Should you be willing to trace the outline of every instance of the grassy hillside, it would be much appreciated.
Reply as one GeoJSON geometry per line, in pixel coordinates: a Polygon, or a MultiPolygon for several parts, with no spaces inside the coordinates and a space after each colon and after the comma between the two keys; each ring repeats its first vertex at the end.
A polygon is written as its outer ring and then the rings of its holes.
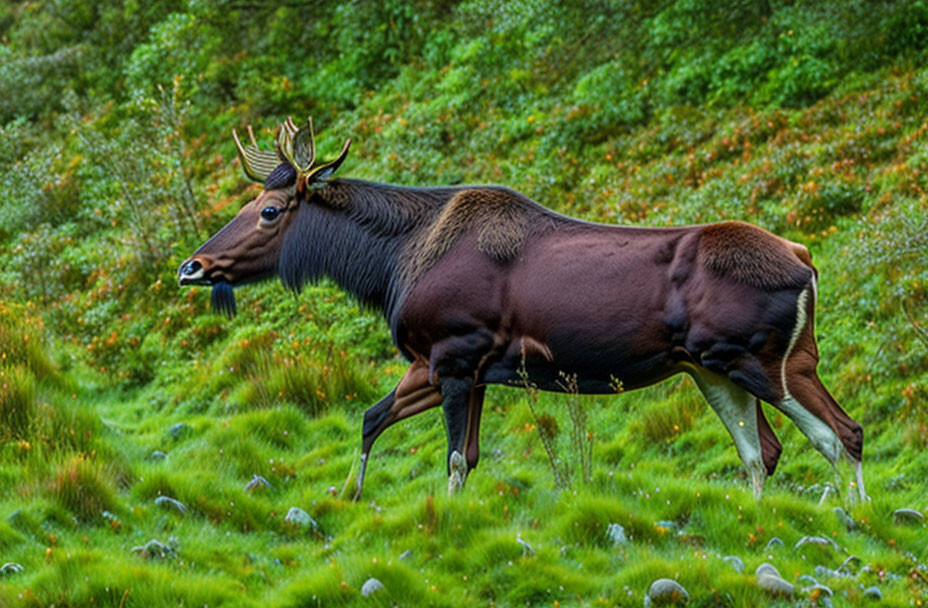
{"type": "Polygon", "coordinates": [[[928,55],[928,2],[590,1],[555,8],[544,2],[291,2],[279,8],[235,0],[144,3],[47,0],[0,5],[0,549],[0,606],[641,606],[654,579],[675,578],[697,606],[852,606],[874,601],[864,592],[875,585],[886,607],[928,604],[928,531],[923,521],[900,520],[895,509],[928,510],[928,55]],[[490,388],[483,425],[482,460],[460,495],[446,497],[445,434],[440,411],[427,412],[391,428],[376,444],[363,502],[350,503],[349,478],[357,472],[362,412],[395,384],[405,369],[383,321],[327,282],[293,296],[275,282],[240,289],[238,316],[230,320],[210,312],[208,290],[176,288],[176,266],[258,192],[235,162],[230,130],[251,123],[265,140],[284,117],[313,115],[322,157],[332,157],[346,136],[355,142],[340,175],[410,185],[500,182],[566,214],[604,222],[657,226],[742,218],[809,246],[820,274],[817,326],[824,382],[865,431],[864,471],[872,503],[852,504],[845,485],[786,418],[768,406],[767,414],[785,449],[762,500],[754,500],[731,440],[689,379],[674,378],[652,388],[613,397],[539,396],[517,389],[490,388]],[[753,571],[767,561],[797,590],[791,598],[760,589],[753,571]],[[373,576],[384,588],[365,598],[360,589],[373,576]],[[580,454],[592,444],[592,467],[586,480],[580,454]],[[831,539],[831,544],[799,543],[805,535],[831,539]],[[554,464],[539,437],[546,430],[554,464]],[[289,517],[296,506],[313,521],[289,517]],[[740,573],[725,556],[743,560],[740,573]]]}

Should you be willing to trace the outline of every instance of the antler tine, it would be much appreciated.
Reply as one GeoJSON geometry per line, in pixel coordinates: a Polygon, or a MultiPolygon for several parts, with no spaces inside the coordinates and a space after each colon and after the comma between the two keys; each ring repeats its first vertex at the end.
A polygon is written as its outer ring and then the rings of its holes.
{"type": "Polygon", "coordinates": [[[233,136],[243,169],[248,177],[253,180],[259,182],[263,182],[279,163],[275,154],[260,150],[255,140],[252,128],[249,124],[247,128],[251,145],[247,146],[243,145],[235,129],[232,129],[233,136]]]}
{"type": "Polygon", "coordinates": [[[307,174],[312,168],[315,161],[315,148],[312,121],[308,120],[306,125],[299,129],[292,138],[292,152],[297,164],[298,171],[302,174],[307,174]]]}

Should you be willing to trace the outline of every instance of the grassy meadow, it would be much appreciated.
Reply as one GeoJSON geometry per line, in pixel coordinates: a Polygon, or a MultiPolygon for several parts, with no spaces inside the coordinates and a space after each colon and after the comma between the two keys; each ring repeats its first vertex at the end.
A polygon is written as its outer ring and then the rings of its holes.
{"type": "Polygon", "coordinates": [[[529,0],[315,2],[41,0],[0,6],[0,607],[642,606],[652,581],[670,577],[687,589],[689,606],[923,606],[928,604],[928,525],[893,513],[899,508],[928,512],[928,5],[925,1],[597,1],[558,4],[529,0]],[[761,500],[755,500],[731,440],[692,382],[680,376],[644,390],[596,398],[490,387],[483,417],[480,464],[461,493],[448,497],[441,410],[428,411],[388,429],[374,447],[362,501],[351,502],[364,410],[392,388],[405,370],[384,322],[327,281],[292,295],[276,281],[238,289],[238,315],[231,320],[210,311],[208,289],[176,287],[177,265],[261,190],[242,175],[229,132],[251,123],[263,144],[287,115],[314,118],[321,155],[330,159],[348,136],[354,145],[339,175],[407,185],[500,183],[560,212],[594,221],[653,226],[744,219],[808,246],[820,273],[817,315],[821,377],[841,404],[865,428],[864,472],[871,503],[857,504],[846,469],[836,474],[783,414],[764,406],[784,452],[761,500]],[[754,570],[767,561],[796,589],[790,596],[761,588],[754,570]]]}

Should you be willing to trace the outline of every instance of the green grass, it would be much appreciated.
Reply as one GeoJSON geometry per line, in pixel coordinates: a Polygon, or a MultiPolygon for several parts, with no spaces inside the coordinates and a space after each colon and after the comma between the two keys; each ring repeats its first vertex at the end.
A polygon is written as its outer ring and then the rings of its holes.
{"type": "Polygon", "coordinates": [[[878,584],[886,607],[928,604],[928,529],[893,521],[895,508],[928,509],[928,87],[926,2],[621,2],[556,4],[514,1],[348,3],[313,11],[251,3],[92,3],[76,1],[0,5],[0,429],[0,564],[19,563],[0,576],[0,607],[319,606],[640,606],[653,579],[673,577],[689,590],[691,606],[825,606],[806,596],[772,599],[757,587],[753,571],[768,561],[799,589],[804,574],[831,587],[835,607],[868,604],[862,588],[878,584]],[[567,397],[543,395],[533,416],[524,390],[490,388],[481,438],[482,460],[459,496],[446,496],[444,419],[437,409],[399,423],[377,441],[361,503],[349,501],[358,467],[362,412],[397,383],[404,371],[384,322],[326,281],[295,297],[274,281],[238,290],[239,315],[231,320],[209,313],[209,290],[176,288],[176,266],[261,190],[242,179],[227,133],[250,121],[264,140],[285,115],[315,117],[321,156],[329,159],[345,136],[355,141],[341,175],[409,185],[498,183],[515,188],[558,211],[593,221],[658,226],[741,218],[808,246],[820,271],[816,324],[823,380],[865,431],[865,476],[872,503],[852,505],[843,492],[818,504],[825,484],[845,485],[785,417],[768,406],[767,415],[784,448],[778,471],[756,501],[729,437],[688,378],[613,397],[581,398],[593,444],[592,478],[559,490],[535,426],[555,429],[558,462],[573,467],[567,397]],[[827,578],[814,567],[837,568],[852,554],[854,577],[827,578]],[[291,506],[306,510],[319,527],[306,528],[284,520],[291,506]],[[793,547],[808,534],[830,538],[839,548],[793,547]],[[371,576],[386,589],[365,599],[359,590],[371,576]],[[622,525],[629,542],[614,547],[608,525],[622,525]],[[743,574],[722,560],[731,554],[745,561],[743,574]],[[167,552],[136,550],[155,538],[167,552]],[[155,502],[163,497],[182,502],[185,512],[155,502]],[[849,530],[836,507],[845,507],[855,525],[849,530]],[[256,474],[271,485],[246,490],[256,474]]]}

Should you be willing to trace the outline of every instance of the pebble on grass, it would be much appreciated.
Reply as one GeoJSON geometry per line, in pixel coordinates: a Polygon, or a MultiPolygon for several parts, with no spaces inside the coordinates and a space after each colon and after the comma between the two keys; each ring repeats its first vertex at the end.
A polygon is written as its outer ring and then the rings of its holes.
{"type": "Polygon", "coordinates": [[[187,514],[187,507],[179,501],[171,497],[162,495],[155,498],[154,504],[169,509],[173,510],[181,514],[187,514]]]}
{"type": "Polygon", "coordinates": [[[745,566],[744,562],[741,558],[737,556],[732,555],[730,556],[726,556],[722,558],[725,562],[731,565],[734,570],[738,573],[743,573],[745,566]]]}
{"type": "Polygon", "coordinates": [[[827,538],[816,536],[804,536],[795,544],[794,549],[799,549],[804,546],[809,545],[814,545],[834,549],[838,548],[835,542],[827,538]]]}
{"type": "Polygon", "coordinates": [[[613,546],[620,546],[628,543],[628,539],[624,527],[617,523],[610,523],[607,528],[606,532],[608,537],[612,542],[613,546]]]}
{"type": "Polygon", "coordinates": [[[685,588],[677,582],[671,579],[665,578],[654,580],[650,587],[644,601],[645,606],[666,606],[685,605],[689,600],[689,595],[685,588]]]}
{"type": "Polygon", "coordinates": [[[17,563],[13,562],[8,562],[0,566],[0,576],[5,576],[18,573],[24,572],[25,568],[21,565],[17,563]]]}
{"type": "Polygon", "coordinates": [[[162,461],[167,459],[167,454],[160,450],[153,450],[149,455],[146,460],[153,461],[162,461]]]}
{"type": "Polygon", "coordinates": [[[315,531],[319,531],[319,525],[306,511],[298,507],[291,507],[284,518],[286,522],[313,529],[315,531]]]}
{"type": "Polygon", "coordinates": [[[765,573],[756,577],[758,586],[771,594],[776,595],[792,596],[794,593],[794,586],[778,575],[765,573]]]}
{"type": "Polygon", "coordinates": [[[263,488],[272,489],[274,488],[264,477],[255,474],[249,482],[245,486],[245,491],[252,492],[263,488]]]}
{"type": "Polygon", "coordinates": [[[175,552],[173,548],[155,539],[153,539],[144,545],[137,546],[132,548],[131,552],[137,554],[146,559],[150,559],[154,558],[165,559],[172,556],[175,552]]]}
{"type": "Polygon", "coordinates": [[[367,597],[379,591],[384,589],[384,585],[377,579],[372,577],[367,580],[363,584],[361,588],[361,594],[363,597],[367,597]]]}
{"type": "Polygon", "coordinates": [[[904,524],[921,523],[924,521],[924,517],[922,513],[914,509],[902,508],[894,511],[893,513],[896,524],[904,524]]]}

